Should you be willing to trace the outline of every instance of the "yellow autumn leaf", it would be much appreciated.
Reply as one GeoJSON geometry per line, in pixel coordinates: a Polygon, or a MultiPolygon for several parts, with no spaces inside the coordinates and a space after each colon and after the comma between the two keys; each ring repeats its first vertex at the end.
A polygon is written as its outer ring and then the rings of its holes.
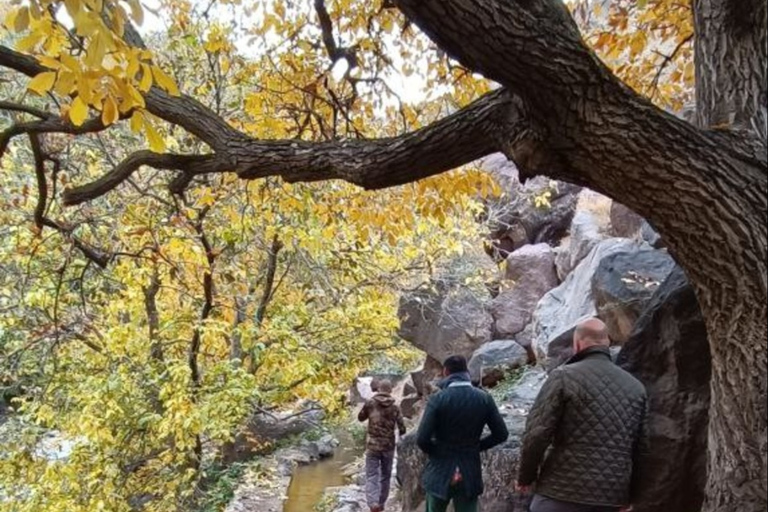
{"type": "Polygon", "coordinates": [[[175,81],[157,66],[152,66],[151,68],[154,79],[158,86],[162,88],[168,92],[172,95],[177,96],[179,95],[179,91],[175,81]]]}
{"type": "Polygon", "coordinates": [[[142,75],[138,86],[140,91],[147,93],[151,87],[153,82],[152,77],[152,71],[149,65],[141,63],[142,75]]]}
{"type": "Polygon", "coordinates": [[[111,125],[119,119],[118,107],[114,99],[111,95],[107,95],[105,99],[102,106],[102,121],[105,126],[111,125]]]}
{"type": "Polygon", "coordinates": [[[135,111],[132,115],[130,121],[130,126],[131,130],[135,133],[139,133],[143,127],[144,121],[143,114],[139,111],[135,111]]]}
{"type": "Polygon", "coordinates": [[[40,95],[42,95],[52,89],[56,79],[56,73],[52,71],[44,72],[37,75],[28,83],[28,89],[40,95]]]}
{"type": "Polygon", "coordinates": [[[69,117],[72,122],[75,126],[81,126],[87,117],[88,113],[88,107],[79,95],[73,101],[71,107],[69,111],[69,117]]]}
{"type": "Polygon", "coordinates": [[[149,122],[145,122],[144,125],[147,137],[151,150],[157,153],[163,153],[165,150],[165,143],[163,138],[158,132],[153,125],[149,122]]]}

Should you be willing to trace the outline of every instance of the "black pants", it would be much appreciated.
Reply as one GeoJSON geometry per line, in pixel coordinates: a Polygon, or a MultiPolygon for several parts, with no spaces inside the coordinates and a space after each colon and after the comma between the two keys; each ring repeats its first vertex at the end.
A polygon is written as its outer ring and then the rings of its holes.
{"type": "Polygon", "coordinates": [[[621,509],[617,507],[587,505],[556,500],[536,494],[534,497],[530,507],[530,512],[617,512],[621,509]]]}

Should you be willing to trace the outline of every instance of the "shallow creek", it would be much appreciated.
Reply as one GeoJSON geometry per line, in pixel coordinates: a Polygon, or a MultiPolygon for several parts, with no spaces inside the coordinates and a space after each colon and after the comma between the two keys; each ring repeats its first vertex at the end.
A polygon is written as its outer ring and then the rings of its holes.
{"type": "Polygon", "coordinates": [[[349,435],[345,433],[337,433],[337,438],[340,443],[335,451],[334,456],[308,465],[298,467],[294,472],[286,494],[287,496],[283,506],[283,512],[310,512],[319,501],[327,488],[341,486],[348,484],[350,480],[344,474],[344,467],[353,462],[359,455],[358,451],[349,435]]]}

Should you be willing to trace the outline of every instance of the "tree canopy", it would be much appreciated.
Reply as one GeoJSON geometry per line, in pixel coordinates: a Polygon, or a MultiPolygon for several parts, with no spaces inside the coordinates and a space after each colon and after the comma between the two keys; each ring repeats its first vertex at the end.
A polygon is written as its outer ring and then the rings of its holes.
{"type": "MultiPolygon", "coordinates": [[[[744,393],[738,408],[749,411],[765,400],[765,306],[744,310],[739,300],[766,298],[764,217],[766,204],[765,2],[644,0],[580,1],[539,0],[213,1],[23,0],[7,5],[0,54],[0,166],[3,273],[0,277],[0,345],[3,382],[25,389],[19,405],[26,418],[62,431],[77,442],[71,458],[53,465],[34,456],[35,429],[25,425],[27,447],[1,459],[0,497],[14,485],[23,510],[128,510],[137,498],[150,497],[146,510],[174,510],[188,503],[203,472],[203,451],[227,441],[254,406],[268,407],[310,397],[333,409],[345,382],[380,354],[386,364],[410,364],[414,356],[395,336],[397,294],[425,283],[440,264],[467,252],[478,235],[483,199],[502,191],[473,161],[499,151],[515,162],[522,178],[542,174],[588,186],[630,205],[658,229],[696,286],[715,345],[715,396],[731,396],[722,362],[738,356],[744,393]],[[727,28],[736,35],[723,51],[700,52],[727,28]],[[728,62],[704,59],[709,55],[738,55],[740,79],[732,79],[728,62]],[[743,332],[726,326],[737,315],[743,332]]],[[[711,510],[737,503],[758,506],[766,477],[765,448],[754,448],[766,424],[764,407],[756,419],[722,414],[711,436],[742,430],[750,441],[737,448],[746,476],[729,474],[711,485],[711,510]],[[748,500],[737,496],[738,479],[751,485],[748,500]]],[[[729,468],[725,444],[711,456],[712,467],[729,468]]]]}

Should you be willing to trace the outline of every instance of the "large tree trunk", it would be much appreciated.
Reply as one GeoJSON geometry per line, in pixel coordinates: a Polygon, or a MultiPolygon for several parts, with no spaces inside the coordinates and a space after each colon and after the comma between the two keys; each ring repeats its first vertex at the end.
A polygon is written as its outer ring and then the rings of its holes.
{"type": "MultiPolygon", "coordinates": [[[[708,482],[704,511],[763,511],[767,510],[766,485],[768,478],[766,466],[767,439],[766,424],[766,322],[765,211],[744,205],[735,212],[735,220],[719,219],[720,223],[735,223],[725,231],[731,235],[720,240],[720,244],[734,244],[745,253],[740,259],[719,261],[718,266],[730,270],[694,281],[708,328],[713,362],[712,403],[710,412],[708,482]],[[762,241],[761,250],[750,254],[743,241],[747,237],[762,241]],[[742,275],[736,280],[727,274],[742,275]]],[[[695,0],[695,28],[697,122],[701,128],[725,127],[757,135],[764,143],[766,135],[766,2],[759,0],[695,0]]],[[[729,197],[739,198],[744,191],[731,187],[726,191],[729,197]]],[[[710,255],[711,260],[719,260],[716,255],[710,255]]]]}

